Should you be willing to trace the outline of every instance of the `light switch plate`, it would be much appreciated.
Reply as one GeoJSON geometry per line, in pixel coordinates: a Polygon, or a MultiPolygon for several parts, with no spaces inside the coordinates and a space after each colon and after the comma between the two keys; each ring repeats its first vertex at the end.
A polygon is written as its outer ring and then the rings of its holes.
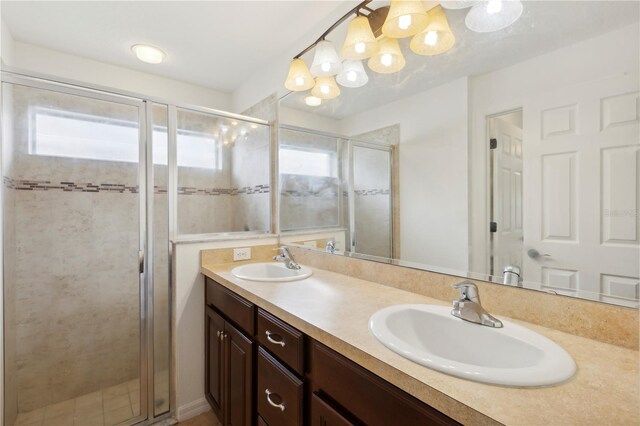
{"type": "Polygon", "coordinates": [[[251,248],[236,248],[234,249],[233,250],[233,260],[236,261],[250,260],[251,258],[251,248]]]}

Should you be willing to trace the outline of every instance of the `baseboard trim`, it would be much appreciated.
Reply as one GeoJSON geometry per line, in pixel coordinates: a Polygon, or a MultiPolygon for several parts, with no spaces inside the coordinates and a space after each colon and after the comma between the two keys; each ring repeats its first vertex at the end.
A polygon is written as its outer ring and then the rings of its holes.
{"type": "Polygon", "coordinates": [[[179,407],[176,414],[177,419],[179,422],[184,421],[203,413],[210,410],[210,407],[207,400],[204,397],[186,404],[179,407]]]}

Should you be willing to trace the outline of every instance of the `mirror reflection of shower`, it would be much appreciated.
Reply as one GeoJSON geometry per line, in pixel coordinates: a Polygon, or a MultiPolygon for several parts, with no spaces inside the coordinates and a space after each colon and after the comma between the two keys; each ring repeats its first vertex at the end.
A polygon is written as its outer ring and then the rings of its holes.
{"type": "Polygon", "coordinates": [[[397,170],[393,169],[393,146],[384,138],[386,130],[354,139],[307,129],[281,126],[279,133],[280,226],[285,239],[333,252],[350,252],[379,257],[391,257],[396,244],[394,230],[393,201],[397,194],[392,194],[392,181],[397,170]],[[302,232],[313,235],[305,241],[296,241],[295,234],[302,232]]]}

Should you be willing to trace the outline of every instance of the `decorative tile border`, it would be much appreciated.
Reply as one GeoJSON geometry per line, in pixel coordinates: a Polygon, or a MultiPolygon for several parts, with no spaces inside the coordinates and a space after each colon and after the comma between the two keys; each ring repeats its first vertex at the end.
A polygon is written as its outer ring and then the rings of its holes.
{"type": "MultiPolygon", "coordinates": [[[[137,194],[139,191],[138,186],[128,186],[124,184],[100,183],[101,184],[72,182],[53,182],[46,180],[17,180],[4,176],[3,179],[4,186],[9,189],[13,189],[21,191],[52,191],[75,192],[92,192],[126,193],[137,194]]],[[[270,193],[270,186],[262,184],[249,187],[234,188],[230,189],[224,188],[212,188],[178,187],[178,195],[201,195],[208,196],[229,195],[233,196],[238,195],[248,195],[266,193],[270,193]]],[[[154,194],[167,194],[167,188],[159,186],[154,186],[154,194]]]]}
{"type": "Polygon", "coordinates": [[[366,196],[383,195],[387,195],[391,194],[389,189],[371,189],[369,190],[356,190],[354,191],[356,196],[366,196]]]}
{"type": "Polygon", "coordinates": [[[329,190],[317,191],[303,191],[289,190],[281,191],[279,195],[286,197],[337,197],[338,193],[334,188],[329,190]]]}
{"type": "Polygon", "coordinates": [[[128,186],[124,184],[114,184],[104,183],[96,184],[89,182],[90,183],[68,182],[56,182],[37,180],[13,180],[13,189],[17,190],[40,191],[60,190],[64,192],[104,192],[127,193],[138,193],[138,186],[128,186]]]}

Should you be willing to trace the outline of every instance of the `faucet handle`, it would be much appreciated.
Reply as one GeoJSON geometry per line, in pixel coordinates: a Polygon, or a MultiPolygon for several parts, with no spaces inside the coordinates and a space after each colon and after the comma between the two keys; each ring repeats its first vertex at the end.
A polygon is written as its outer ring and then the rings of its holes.
{"type": "Polygon", "coordinates": [[[469,281],[464,281],[455,284],[451,287],[460,291],[460,301],[468,300],[476,303],[480,304],[479,293],[477,287],[473,282],[469,281]]]}

